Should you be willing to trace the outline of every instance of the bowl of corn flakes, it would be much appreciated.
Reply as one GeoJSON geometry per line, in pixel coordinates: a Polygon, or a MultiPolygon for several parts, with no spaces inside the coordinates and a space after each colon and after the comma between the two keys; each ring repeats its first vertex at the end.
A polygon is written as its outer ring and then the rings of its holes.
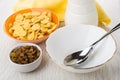
{"type": "Polygon", "coordinates": [[[49,10],[40,8],[30,8],[32,9],[27,9],[21,10],[17,12],[14,13],[7,18],[5,22],[4,27],[6,34],[10,37],[18,41],[23,42],[39,43],[45,41],[49,36],[49,35],[57,29],[59,25],[59,21],[58,18],[55,13],[49,10]]]}

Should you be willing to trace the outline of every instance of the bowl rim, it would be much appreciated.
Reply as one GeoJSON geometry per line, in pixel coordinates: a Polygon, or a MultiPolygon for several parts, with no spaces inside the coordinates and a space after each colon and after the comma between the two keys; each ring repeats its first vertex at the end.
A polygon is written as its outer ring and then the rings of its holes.
{"type": "Polygon", "coordinates": [[[42,59],[43,53],[42,49],[41,48],[41,47],[36,44],[32,43],[18,43],[18,44],[12,47],[9,51],[8,58],[9,60],[12,64],[20,66],[24,66],[31,65],[35,63],[40,59],[42,59]],[[20,47],[21,46],[35,46],[40,52],[40,54],[38,58],[37,59],[30,63],[24,64],[20,64],[13,62],[10,58],[11,51],[18,47],[20,47]]]}
{"type": "MultiPolygon", "coordinates": [[[[110,35],[114,41],[115,45],[115,49],[112,56],[110,57],[112,58],[110,58],[105,62],[101,64],[91,67],[87,68],[82,68],[76,69],[72,67],[68,66],[66,66],[63,64],[59,63],[51,57],[51,54],[50,56],[53,61],[54,62],[60,66],[62,68],[68,71],[73,72],[75,71],[70,71],[73,70],[87,70],[99,67],[104,65],[111,60],[117,51],[118,47],[116,40],[113,36],[112,34],[110,35]],[[70,70],[68,68],[72,69],[70,70]]],[[[80,25],[76,25],[77,26],[87,26],[98,27],[96,28],[102,29],[106,32],[109,32],[104,29],[100,27],[92,25],[88,25],[82,24],[80,25]]],[[[74,25],[67,25],[63,27],[67,27],[76,26],[74,25]]],[[[47,46],[48,42],[46,40],[46,49],[47,51],[47,46]]],[[[82,73],[78,71],[76,72],[74,73],[82,73]]],[[[47,53],[49,54],[48,50],[47,53]]]]}
{"type": "Polygon", "coordinates": [[[59,23],[59,18],[54,11],[44,8],[26,8],[28,9],[23,9],[15,12],[8,16],[4,22],[4,32],[11,38],[18,41],[27,42],[28,41],[34,43],[38,43],[42,38],[42,41],[46,40],[49,36],[51,33],[50,34],[38,39],[34,40],[20,40],[15,38],[11,35],[10,34],[7,30],[6,27],[7,29],[6,25],[7,26],[8,21],[12,18],[15,18],[17,14],[21,13],[19,14],[23,13],[22,14],[24,13],[32,12],[36,11],[34,12],[41,12],[46,11],[52,13],[52,14],[56,19],[56,23],[57,25],[55,29],[52,33],[59,27],[60,21],[59,23]],[[28,12],[26,12],[26,11],[27,11],[28,12]],[[13,16],[14,16],[15,17],[13,17],[13,16]]]}

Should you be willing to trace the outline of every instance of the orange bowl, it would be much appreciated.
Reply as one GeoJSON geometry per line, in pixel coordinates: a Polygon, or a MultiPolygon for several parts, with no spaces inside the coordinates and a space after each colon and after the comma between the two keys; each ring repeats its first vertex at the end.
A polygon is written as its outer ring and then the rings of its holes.
{"type": "MultiPolygon", "coordinates": [[[[18,14],[22,14],[30,12],[41,12],[39,13],[44,12],[50,12],[51,14],[51,16],[52,22],[56,24],[56,26],[55,31],[57,29],[59,25],[59,21],[58,18],[55,13],[49,10],[40,8],[29,8],[31,9],[27,9],[21,10],[19,11],[14,13],[7,18],[4,24],[4,29],[6,34],[13,39],[19,41],[20,42],[24,42],[35,43],[39,43],[44,41],[48,38],[51,33],[50,34],[38,39],[34,40],[20,40],[14,37],[13,36],[9,31],[10,27],[9,26],[12,22],[12,25],[15,21],[15,19],[18,14]]],[[[22,34],[22,33],[21,32],[21,34],[22,34]]]]}

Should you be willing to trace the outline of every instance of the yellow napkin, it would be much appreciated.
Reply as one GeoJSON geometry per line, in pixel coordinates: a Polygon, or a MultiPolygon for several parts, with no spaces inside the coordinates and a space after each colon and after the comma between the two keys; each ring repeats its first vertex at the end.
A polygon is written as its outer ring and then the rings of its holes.
{"type": "MultiPolygon", "coordinates": [[[[54,11],[58,16],[60,21],[64,21],[64,14],[66,9],[67,1],[68,0],[20,0],[15,4],[14,9],[14,11],[17,11],[22,9],[31,8],[44,8],[54,11]]],[[[111,20],[109,17],[98,3],[99,2],[96,2],[96,6],[98,13],[98,25],[102,25],[103,22],[107,24],[107,25],[110,24],[111,20]]]]}
{"type": "Polygon", "coordinates": [[[107,26],[108,25],[111,23],[111,19],[110,18],[105,12],[102,8],[98,3],[99,2],[96,2],[96,6],[98,13],[98,25],[101,26],[103,25],[104,22],[107,26]]]}

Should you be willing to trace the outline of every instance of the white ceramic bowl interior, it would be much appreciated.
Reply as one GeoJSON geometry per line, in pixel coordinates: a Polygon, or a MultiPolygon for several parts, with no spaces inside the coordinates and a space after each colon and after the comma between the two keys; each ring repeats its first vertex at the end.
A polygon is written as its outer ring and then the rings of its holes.
{"type": "Polygon", "coordinates": [[[42,50],[38,45],[31,43],[20,43],[18,44],[12,48],[11,49],[9,53],[14,49],[20,46],[33,46],[37,47],[37,48],[40,52],[40,56],[37,58],[39,59],[37,59],[31,63],[25,64],[19,64],[12,62],[10,58],[10,53],[8,57],[9,57],[9,61],[10,61],[12,67],[10,67],[20,72],[29,72],[35,70],[37,67],[38,69],[39,64],[40,65],[42,58],[42,50]]]}
{"type": "Polygon", "coordinates": [[[93,52],[93,55],[85,62],[78,67],[80,69],[76,69],[72,67],[66,66],[64,64],[64,58],[69,54],[78,51],[87,47],[97,40],[107,32],[103,29],[99,27],[90,25],[69,25],[59,29],[50,35],[46,42],[46,49],[48,53],[51,57],[55,63],[62,67],[64,69],[71,72],[78,73],[85,73],[97,70],[98,69],[101,67],[112,58],[116,50],[116,44],[112,36],[110,35],[97,44],[93,52]]]}

